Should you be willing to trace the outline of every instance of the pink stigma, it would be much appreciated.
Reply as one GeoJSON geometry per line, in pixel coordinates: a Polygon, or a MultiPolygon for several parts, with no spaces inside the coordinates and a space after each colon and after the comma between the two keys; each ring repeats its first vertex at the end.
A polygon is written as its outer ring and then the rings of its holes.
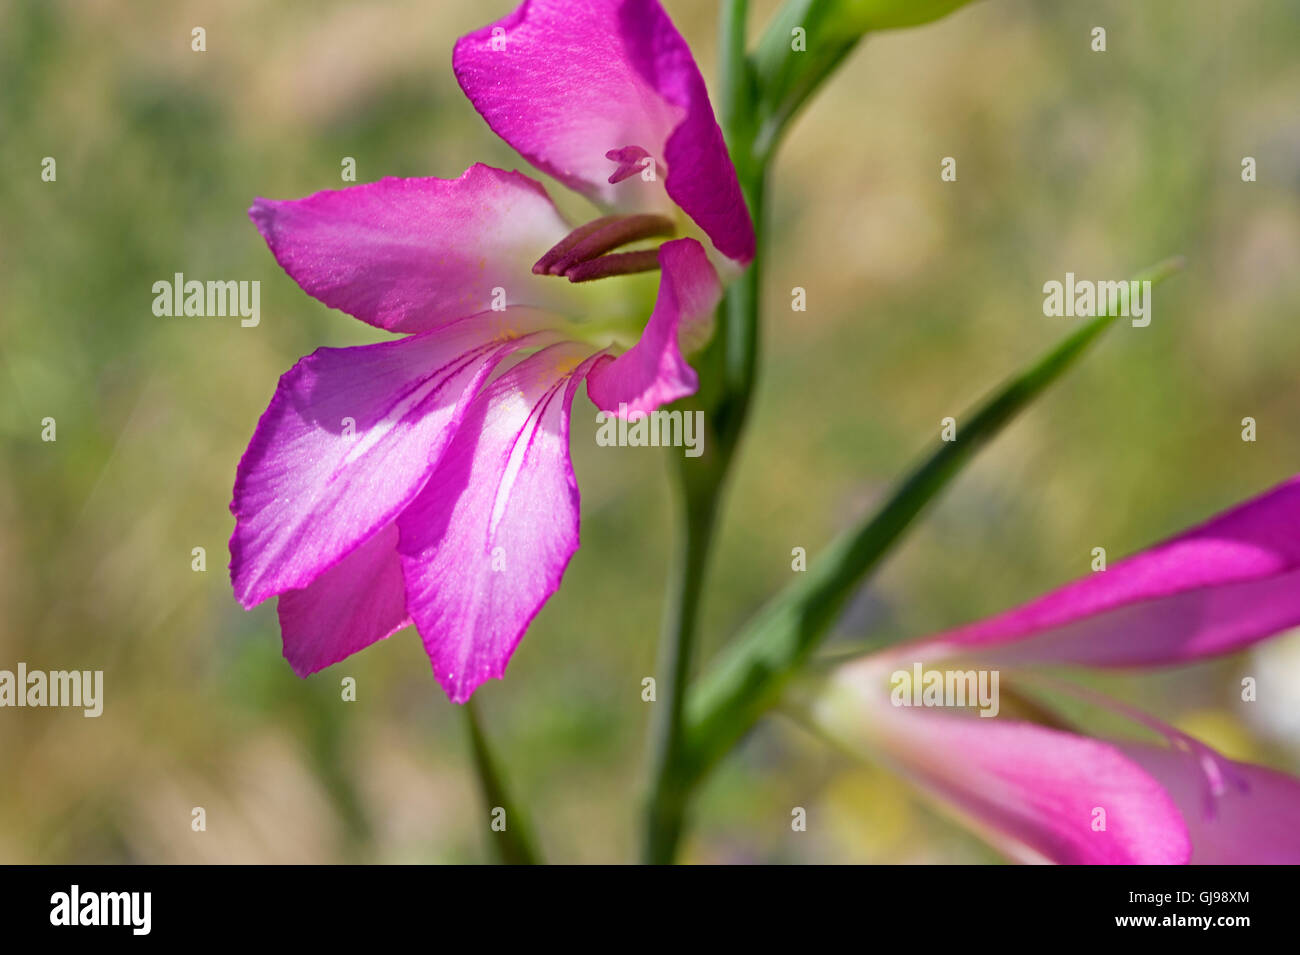
{"type": "Polygon", "coordinates": [[[611,150],[605,154],[606,158],[619,164],[616,170],[608,178],[609,184],[616,184],[642,172],[649,165],[644,161],[649,159],[649,164],[653,164],[654,160],[646,150],[639,146],[631,145],[611,150]]]}

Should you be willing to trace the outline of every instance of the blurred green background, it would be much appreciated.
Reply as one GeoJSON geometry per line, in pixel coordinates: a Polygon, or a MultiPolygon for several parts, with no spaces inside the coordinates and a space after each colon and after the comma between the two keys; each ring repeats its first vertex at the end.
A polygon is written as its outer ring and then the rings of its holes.
{"type": "MultiPolygon", "coordinates": [[[[378,341],[382,334],[308,298],[280,271],[245,215],[254,196],[295,197],[340,185],[340,159],[355,156],[360,182],[388,175],[457,177],[474,160],[528,171],[460,94],[449,65],[453,39],[510,11],[514,2],[6,2],[0,4],[0,403],[0,667],[104,669],[106,703],[99,720],[72,710],[0,709],[0,862],[188,862],[473,861],[491,858],[459,713],[440,693],[414,630],[399,634],[303,682],[282,661],[273,602],[246,613],[235,604],[225,571],[233,470],[280,374],[314,347],[378,341]],[[151,284],[180,270],[188,277],[261,280],[261,326],[242,329],[236,319],[155,318],[151,284]],[[340,701],[342,677],[358,679],[358,701],[340,701]],[[192,27],[207,29],[207,53],[190,51],[192,27]],[[40,181],[42,157],[57,158],[57,182],[40,181]],[[43,417],[57,419],[57,443],[39,440],[43,417]],[[207,548],[207,572],[191,571],[193,547],[207,548]],[[206,808],[207,832],[190,831],[194,806],[206,808]]],[[[936,25],[870,38],[794,125],[773,174],[762,382],[721,535],[704,618],[705,656],[791,576],[791,548],[818,549],[869,508],[954,416],[1076,326],[1042,316],[1042,283],[1065,275],[1116,280],[1175,252],[1189,268],[1156,291],[1150,328],[1119,327],[961,477],[854,603],[835,644],[917,635],[988,614],[1086,572],[1095,545],[1116,559],[1292,475],[1300,461],[1300,321],[1300,8],[1291,0],[1057,3],[1052,0],[985,0],[936,25]],[[1241,157],[1257,158],[1259,182],[1241,182],[1241,157]],[[1108,29],[1108,52],[1090,51],[1091,27],[1108,29]],[[958,182],[939,181],[943,156],[958,159],[958,182]],[[1240,440],[1242,417],[1258,419],[1258,442],[1240,440]],[[807,289],[808,311],[790,311],[792,287],[807,289]]],[[[573,455],[582,490],[583,545],[501,681],[476,698],[551,861],[619,861],[633,857],[648,713],[639,682],[653,671],[670,527],[669,474],[660,449],[597,449],[589,403],[575,404],[573,455]]],[[[777,717],[765,723],[703,791],[685,858],[695,861],[994,861],[996,857],[880,771],[850,762],[777,717]],[[808,808],[808,832],[790,832],[791,807],[808,808]]],[[[1234,658],[1157,674],[1093,679],[1235,755],[1295,771],[1300,765],[1300,642],[1293,635],[1234,658]],[[1243,675],[1260,680],[1260,702],[1239,702],[1243,675]]],[[[665,0],[712,84],[716,4],[665,0]]],[[[776,3],[753,3],[755,36],[776,3]]]]}

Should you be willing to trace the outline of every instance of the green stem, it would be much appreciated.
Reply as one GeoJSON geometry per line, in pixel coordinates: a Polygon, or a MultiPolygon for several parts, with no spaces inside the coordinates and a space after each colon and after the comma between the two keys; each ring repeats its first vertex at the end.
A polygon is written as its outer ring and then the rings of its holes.
{"type": "MultiPolygon", "coordinates": [[[[687,410],[705,410],[709,428],[705,453],[697,459],[680,459],[679,477],[681,513],[678,550],[669,580],[658,671],[664,683],[657,699],[652,739],[651,787],[646,809],[642,859],[649,864],[668,864],[675,860],[691,792],[684,742],[684,705],[696,640],[697,621],[713,535],[727,478],[748,412],[757,367],[759,343],[758,314],[759,267],[757,258],[727,291],[720,308],[721,318],[714,343],[700,361],[717,376],[702,374],[703,392],[686,402],[687,410]]],[[[764,179],[761,165],[754,162],[752,150],[755,93],[752,68],[745,54],[746,0],[728,0],[722,6],[720,107],[722,126],[761,243],[764,179]]]]}
{"type": "Polygon", "coordinates": [[[720,121],[724,131],[734,130],[739,122],[750,114],[750,105],[754,99],[753,75],[746,53],[746,28],[748,8],[747,0],[727,0],[722,4],[719,38],[720,83],[719,88],[719,105],[720,121]]]}
{"type": "Polygon", "coordinates": [[[652,743],[652,787],[647,806],[642,858],[648,864],[670,864],[674,859],[682,830],[688,792],[681,769],[684,764],[684,702],[695,644],[698,613],[719,497],[717,485],[710,479],[698,484],[691,481],[683,464],[678,551],[670,577],[657,672],[662,676],[663,692],[657,695],[652,743]]]}
{"type": "Polygon", "coordinates": [[[490,814],[494,814],[498,809],[504,811],[505,830],[491,830],[491,836],[494,849],[501,863],[515,865],[539,865],[540,857],[536,851],[525,815],[509,798],[500,770],[481,726],[475,701],[471,698],[463,706],[477,774],[484,802],[490,814]]]}

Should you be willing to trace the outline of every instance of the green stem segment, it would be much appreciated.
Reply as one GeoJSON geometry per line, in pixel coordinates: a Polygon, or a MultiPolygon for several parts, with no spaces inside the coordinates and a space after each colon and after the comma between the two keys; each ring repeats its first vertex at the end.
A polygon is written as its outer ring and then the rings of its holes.
{"type": "Polygon", "coordinates": [[[651,788],[646,810],[642,857],[649,864],[668,864],[675,860],[692,783],[685,771],[690,762],[686,751],[685,720],[686,687],[691,676],[699,609],[708,567],[708,559],[725,485],[748,411],[757,362],[757,262],[727,291],[721,306],[722,319],[714,344],[701,363],[717,370],[710,383],[722,384],[683,402],[686,412],[704,409],[707,425],[704,454],[697,458],[677,457],[680,510],[677,553],[669,577],[658,669],[660,687],[655,706],[652,743],[651,788]]]}
{"type": "MultiPolygon", "coordinates": [[[[670,574],[658,670],[662,688],[655,703],[650,792],[647,802],[641,857],[650,864],[669,864],[676,858],[691,786],[683,771],[688,764],[685,751],[684,706],[696,640],[697,622],[715,524],[721,507],[721,498],[747,416],[758,362],[759,335],[758,320],[759,263],[757,258],[727,291],[720,307],[720,320],[714,340],[700,360],[702,392],[683,403],[688,410],[705,410],[708,427],[705,453],[696,459],[679,459],[681,515],[677,558],[670,574]]],[[[722,77],[720,101],[721,122],[761,246],[764,179],[762,164],[754,159],[752,150],[755,89],[752,68],[745,52],[746,0],[728,0],[722,5],[721,46],[722,77]]]]}
{"type": "Polygon", "coordinates": [[[517,865],[534,865],[540,862],[525,815],[509,798],[497,761],[492,752],[480,722],[475,701],[472,697],[462,706],[472,748],[475,768],[484,802],[493,821],[498,810],[504,812],[504,830],[490,830],[493,847],[499,860],[504,864],[517,865]]]}
{"type": "Polygon", "coordinates": [[[694,651],[699,609],[720,489],[711,480],[698,485],[682,473],[682,516],[678,533],[679,548],[669,585],[658,668],[664,691],[657,695],[652,753],[652,788],[647,807],[643,847],[643,860],[654,865],[672,863],[681,833],[689,790],[680,769],[685,765],[683,732],[685,693],[694,651]]]}

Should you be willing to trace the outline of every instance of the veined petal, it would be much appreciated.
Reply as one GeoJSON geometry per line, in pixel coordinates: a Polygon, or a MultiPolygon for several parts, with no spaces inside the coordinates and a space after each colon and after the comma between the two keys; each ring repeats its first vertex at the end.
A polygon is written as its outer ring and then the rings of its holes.
{"type": "Polygon", "coordinates": [[[568,452],[570,407],[577,387],[589,368],[592,347],[566,342],[545,349],[519,363],[490,384],[474,402],[436,470],[414,502],[399,516],[399,548],[406,582],[407,607],[420,632],[437,679],[453,702],[463,703],[484,680],[500,677],[532,618],[557,587],[579,540],[579,495],[568,452]]]}
{"type": "Polygon", "coordinates": [[[1218,758],[1224,778],[1207,797],[1205,773],[1192,755],[1175,749],[1137,744],[1123,744],[1122,749],[1159,781],[1181,809],[1189,830],[1192,846],[1191,863],[1232,865],[1255,864],[1300,864],[1300,779],[1256,765],[1218,758]]]}
{"type": "Polygon", "coordinates": [[[1067,662],[1097,666],[1167,664],[1228,652],[1300,624],[1300,478],[1293,478],[1268,492],[1178,536],[1022,606],[983,621],[889,651],[912,656],[924,648],[927,655],[978,653],[981,660],[1004,663],[1067,662]]]}
{"type": "Polygon", "coordinates": [[[322,348],[299,361],[282,379],[238,467],[231,507],[237,522],[230,542],[232,583],[240,603],[248,608],[275,594],[305,586],[394,518],[419,491],[451,436],[468,403],[500,358],[527,339],[514,337],[549,320],[547,315],[524,308],[469,317],[442,329],[391,342],[351,348],[322,348]]]}
{"type": "Polygon", "coordinates": [[[1230,864],[1300,862],[1300,780],[1282,773],[1228,759],[1209,746],[1155,716],[1078,684],[1039,674],[1020,673],[1016,679],[1056,695],[1070,696],[1124,717],[1164,737],[1168,745],[1158,746],[1126,741],[1116,744],[1160,782],[1183,813],[1192,841],[1192,863],[1230,864]]]}
{"type": "Polygon", "coordinates": [[[1174,864],[1186,862],[1190,849],[1187,827],[1178,808],[1156,779],[1113,744],[1025,722],[943,713],[932,709],[891,706],[887,667],[882,670],[879,661],[869,660],[842,667],[810,709],[816,726],[848,747],[885,760],[978,833],[1017,861],[1074,864],[1174,864]]]}
{"type": "Polygon", "coordinates": [[[531,274],[531,262],[571,230],[539,183],[521,174],[475,164],[458,179],[396,178],[317,193],[299,200],[256,200],[249,213],[280,265],[311,296],[377,327],[400,332],[420,332],[473,313],[504,305],[552,306],[563,292],[559,284],[531,274]]]}
{"type": "Polygon", "coordinates": [[[604,205],[630,210],[654,209],[663,203],[658,177],[652,184],[628,172],[629,157],[646,154],[668,170],[662,182],[668,196],[695,221],[723,254],[744,263],[753,258],[755,243],[753,228],[733,166],[710,105],[705,85],[688,47],[656,0],[528,0],[510,15],[459,40],[452,59],[462,89],[495,132],[540,169],[604,205]]]}
{"type": "Polygon", "coordinates": [[[306,676],[339,661],[410,624],[405,607],[404,582],[397,550],[398,531],[391,522],[304,588],[280,594],[278,605],[284,656],[298,676],[306,676]]]}
{"type": "Polygon", "coordinates": [[[701,244],[690,238],[663,243],[658,252],[662,278],[655,307],[638,343],[618,358],[601,357],[588,375],[588,395],[600,410],[618,414],[622,404],[628,413],[653,411],[659,406],[696,392],[699,377],[682,356],[682,342],[705,339],[722,292],[718,277],[701,244]]]}

